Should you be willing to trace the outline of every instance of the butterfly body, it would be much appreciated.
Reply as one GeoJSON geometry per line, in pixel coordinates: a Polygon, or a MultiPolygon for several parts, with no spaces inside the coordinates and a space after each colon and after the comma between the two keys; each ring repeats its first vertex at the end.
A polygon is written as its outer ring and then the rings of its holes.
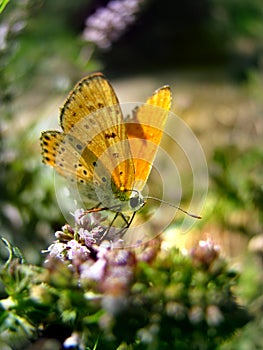
{"type": "Polygon", "coordinates": [[[111,85],[101,73],[95,73],[81,80],[69,95],[61,109],[60,120],[62,131],[46,131],[41,134],[41,142],[43,162],[51,166],[61,175],[69,180],[75,187],[88,207],[107,209],[117,213],[135,213],[144,205],[145,201],[141,193],[151,170],[152,164],[161,139],[171,103],[170,87],[166,86],[158,90],[147,100],[146,104],[139,107],[134,112],[133,116],[125,120],[117,97],[111,85]]]}

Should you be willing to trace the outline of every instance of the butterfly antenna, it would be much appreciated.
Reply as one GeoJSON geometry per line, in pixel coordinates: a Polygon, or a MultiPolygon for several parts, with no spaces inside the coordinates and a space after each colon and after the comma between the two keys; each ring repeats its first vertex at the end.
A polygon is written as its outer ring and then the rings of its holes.
{"type": "Polygon", "coordinates": [[[189,216],[197,219],[201,219],[203,217],[192,213],[189,213],[189,212],[185,210],[180,207],[173,204],[164,200],[159,199],[159,198],[148,196],[144,198],[146,199],[150,199],[161,202],[177,209],[189,216]]]}

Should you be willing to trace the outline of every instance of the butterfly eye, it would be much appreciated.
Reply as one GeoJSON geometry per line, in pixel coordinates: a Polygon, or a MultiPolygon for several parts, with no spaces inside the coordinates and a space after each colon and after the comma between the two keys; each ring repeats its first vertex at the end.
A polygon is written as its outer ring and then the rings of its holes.
{"type": "Polygon", "coordinates": [[[143,198],[140,193],[136,193],[136,195],[130,198],[129,201],[130,208],[135,211],[136,211],[141,207],[145,204],[143,203],[145,203],[143,198]]]}
{"type": "Polygon", "coordinates": [[[132,197],[134,198],[130,198],[130,205],[132,209],[138,208],[137,207],[139,203],[139,197],[132,197]]]}

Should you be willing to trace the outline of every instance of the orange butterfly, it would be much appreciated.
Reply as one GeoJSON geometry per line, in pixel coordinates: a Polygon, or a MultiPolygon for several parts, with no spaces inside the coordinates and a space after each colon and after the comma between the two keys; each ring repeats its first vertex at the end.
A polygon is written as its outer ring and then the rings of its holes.
{"type": "Polygon", "coordinates": [[[128,228],[136,212],[145,204],[145,200],[141,192],[147,182],[157,150],[161,140],[171,105],[171,94],[169,85],[159,89],[142,105],[135,109],[131,117],[124,119],[118,99],[112,87],[108,81],[101,73],[95,73],[81,80],[75,87],[66,100],[60,114],[60,124],[63,132],[55,131],[44,131],[41,136],[41,144],[44,163],[50,165],[60,174],[78,186],[79,193],[85,198],[85,203],[94,207],[88,211],[110,210],[116,213],[111,225],[120,214],[123,218],[128,228]]]}

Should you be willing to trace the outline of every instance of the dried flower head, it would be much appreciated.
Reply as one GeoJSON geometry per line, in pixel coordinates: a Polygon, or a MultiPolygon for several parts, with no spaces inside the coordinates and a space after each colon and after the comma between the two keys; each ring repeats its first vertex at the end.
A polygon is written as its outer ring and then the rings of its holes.
{"type": "Polygon", "coordinates": [[[220,251],[220,247],[213,242],[213,241],[209,239],[207,240],[200,240],[197,246],[192,250],[191,255],[193,259],[196,263],[200,263],[205,265],[208,266],[215,260],[219,257],[220,251]]]}

